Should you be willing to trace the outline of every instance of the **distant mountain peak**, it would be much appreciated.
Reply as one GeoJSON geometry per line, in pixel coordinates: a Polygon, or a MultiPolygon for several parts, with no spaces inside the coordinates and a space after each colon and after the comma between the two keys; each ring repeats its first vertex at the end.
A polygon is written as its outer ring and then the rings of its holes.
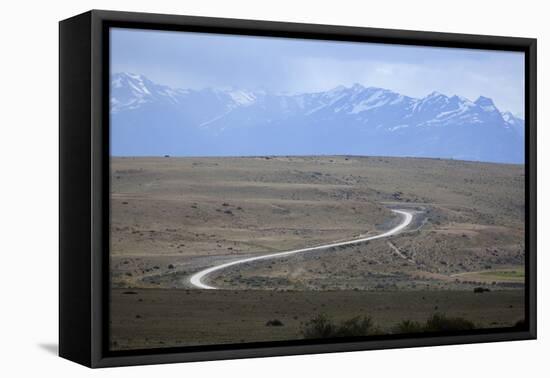
{"type": "Polygon", "coordinates": [[[511,119],[515,118],[513,114],[509,111],[505,111],[501,113],[502,116],[505,121],[509,121],[511,119]]]}
{"type": "Polygon", "coordinates": [[[144,76],[140,74],[138,74],[127,72],[123,72],[119,73],[119,76],[125,76],[131,78],[131,79],[140,80],[144,78],[144,76]]]}
{"type": "Polygon", "coordinates": [[[525,120],[520,117],[515,115],[508,111],[506,111],[501,113],[501,115],[503,119],[506,123],[506,125],[512,128],[519,134],[524,137],[524,130],[525,120]]]}
{"type": "Polygon", "coordinates": [[[336,93],[344,91],[348,89],[348,88],[343,85],[339,85],[327,91],[326,93],[336,93]]]}
{"type": "Polygon", "coordinates": [[[476,104],[482,106],[494,106],[494,103],[492,99],[484,96],[479,96],[475,101],[476,104]]]}
{"type": "Polygon", "coordinates": [[[358,83],[346,87],[342,85],[326,91],[298,93],[289,93],[231,88],[178,89],[154,83],[142,75],[130,73],[118,73],[111,76],[111,112],[115,139],[121,141],[112,148],[116,154],[182,155],[220,154],[224,155],[326,153],[341,154],[436,157],[503,162],[523,162],[524,121],[509,112],[500,112],[491,98],[481,96],[475,101],[456,95],[449,97],[436,90],[423,98],[413,98],[384,88],[366,87],[358,83]],[[144,138],[139,146],[134,138],[144,138]],[[152,124],[157,128],[155,132],[150,132],[152,124]],[[322,150],[317,149],[318,144],[324,146],[322,150]]]}
{"type": "Polygon", "coordinates": [[[138,82],[145,83],[149,83],[153,84],[149,79],[144,76],[140,74],[131,73],[125,72],[120,72],[112,75],[111,82],[113,83],[132,82],[136,83],[138,82]]]}
{"type": "Polygon", "coordinates": [[[469,99],[463,96],[457,95],[456,94],[451,97],[451,98],[456,100],[460,102],[468,103],[472,103],[469,99]]]}
{"type": "Polygon", "coordinates": [[[425,97],[427,98],[431,98],[446,97],[445,95],[440,92],[436,91],[434,91],[432,92],[425,97]]]}
{"type": "Polygon", "coordinates": [[[243,90],[233,90],[228,92],[229,96],[238,104],[244,106],[249,106],[253,104],[256,100],[256,94],[252,92],[243,90]]]}
{"type": "Polygon", "coordinates": [[[504,120],[508,122],[511,121],[516,121],[514,120],[524,121],[523,117],[518,114],[515,114],[509,111],[505,111],[501,113],[504,120]]]}
{"type": "Polygon", "coordinates": [[[474,103],[482,108],[484,111],[492,113],[496,113],[500,114],[500,113],[497,108],[492,99],[484,96],[479,96],[474,103]]]}

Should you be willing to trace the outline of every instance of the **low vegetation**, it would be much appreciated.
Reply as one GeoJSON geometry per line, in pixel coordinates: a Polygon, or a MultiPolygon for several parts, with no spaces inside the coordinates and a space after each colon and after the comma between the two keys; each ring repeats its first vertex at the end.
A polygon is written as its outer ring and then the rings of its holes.
{"type": "Polygon", "coordinates": [[[474,293],[479,293],[490,292],[490,289],[482,287],[475,287],[473,290],[474,293]]]}
{"type": "Polygon", "coordinates": [[[394,329],[394,333],[401,334],[406,334],[424,332],[425,330],[425,325],[422,324],[418,322],[410,320],[404,320],[396,325],[394,329]]]}
{"type": "Polygon", "coordinates": [[[343,337],[362,336],[367,336],[385,333],[396,334],[408,334],[428,332],[447,332],[471,330],[477,328],[474,323],[466,319],[459,317],[449,317],[444,314],[435,313],[423,323],[411,320],[406,320],[402,321],[393,327],[387,332],[383,332],[379,327],[376,327],[371,318],[366,316],[356,317],[337,323],[333,320],[322,314],[306,322],[302,326],[302,334],[304,338],[311,339],[343,337]]]}
{"type": "Polygon", "coordinates": [[[360,317],[356,317],[337,323],[330,319],[325,315],[321,314],[303,324],[302,331],[303,337],[307,339],[332,338],[337,337],[363,336],[372,334],[376,332],[371,318],[366,316],[360,317]]]}
{"type": "Polygon", "coordinates": [[[273,326],[277,327],[285,325],[283,323],[283,322],[278,319],[274,319],[266,322],[266,326],[273,326]]]}
{"type": "Polygon", "coordinates": [[[426,322],[424,329],[425,332],[445,332],[458,331],[471,330],[476,328],[474,323],[466,319],[459,317],[448,317],[443,314],[436,313],[430,318],[426,322]]]}

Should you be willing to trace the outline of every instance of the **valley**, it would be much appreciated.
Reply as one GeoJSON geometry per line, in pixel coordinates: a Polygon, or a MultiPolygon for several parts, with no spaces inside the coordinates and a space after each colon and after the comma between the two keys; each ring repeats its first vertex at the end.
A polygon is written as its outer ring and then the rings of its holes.
{"type": "Polygon", "coordinates": [[[111,328],[113,349],[192,345],[220,340],[229,343],[300,338],[301,323],[322,313],[342,320],[362,315],[374,317],[382,332],[392,332],[392,325],[405,319],[424,320],[438,312],[467,318],[480,327],[510,327],[523,318],[525,193],[523,165],[483,163],[438,159],[336,155],[332,156],[266,156],[216,158],[136,157],[112,158],[111,173],[111,328]],[[396,227],[402,220],[395,209],[415,214],[406,228],[384,238],[232,266],[209,275],[204,281],[220,290],[201,290],[190,284],[190,277],[203,269],[222,263],[251,257],[378,235],[396,227]],[[275,318],[285,325],[274,327],[264,325],[275,318]]]}

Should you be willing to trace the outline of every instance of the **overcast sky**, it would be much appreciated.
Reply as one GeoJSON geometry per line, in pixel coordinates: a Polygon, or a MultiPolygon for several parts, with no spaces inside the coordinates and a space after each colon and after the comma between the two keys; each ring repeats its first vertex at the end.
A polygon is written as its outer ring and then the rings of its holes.
{"type": "Polygon", "coordinates": [[[211,34],[124,29],[111,29],[111,72],[129,72],[144,75],[157,83],[179,88],[230,87],[251,90],[262,89],[279,92],[307,92],[327,90],[340,85],[350,86],[355,83],[389,89],[413,97],[423,97],[435,90],[450,96],[456,94],[474,100],[481,95],[492,98],[501,111],[508,111],[524,116],[524,53],[460,49],[306,40],[266,37],[232,36],[211,34]]]}

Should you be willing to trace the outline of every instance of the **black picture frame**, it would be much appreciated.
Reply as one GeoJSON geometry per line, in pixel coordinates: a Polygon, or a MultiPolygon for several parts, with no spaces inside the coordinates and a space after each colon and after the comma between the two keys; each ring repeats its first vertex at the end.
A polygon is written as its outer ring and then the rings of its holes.
{"type": "Polygon", "coordinates": [[[137,13],[94,10],[62,21],[59,25],[59,168],[60,172],[59,213],[59,356],[90,367],[100,367],[319,353],[535,339],[536,333],[536,81],[536,39],[351,27],[137,13]],[[113,26],[132,28],[330,40],[514,51],[525,52],[525,94],[526,238],[525,328],[486,329],[460,333],[404,336],[387,336],[317,341],[297,341],[173,348],[110,352],[108,346],[109,272],[109,111],[109,48],[108,29],[113,26]]]}

